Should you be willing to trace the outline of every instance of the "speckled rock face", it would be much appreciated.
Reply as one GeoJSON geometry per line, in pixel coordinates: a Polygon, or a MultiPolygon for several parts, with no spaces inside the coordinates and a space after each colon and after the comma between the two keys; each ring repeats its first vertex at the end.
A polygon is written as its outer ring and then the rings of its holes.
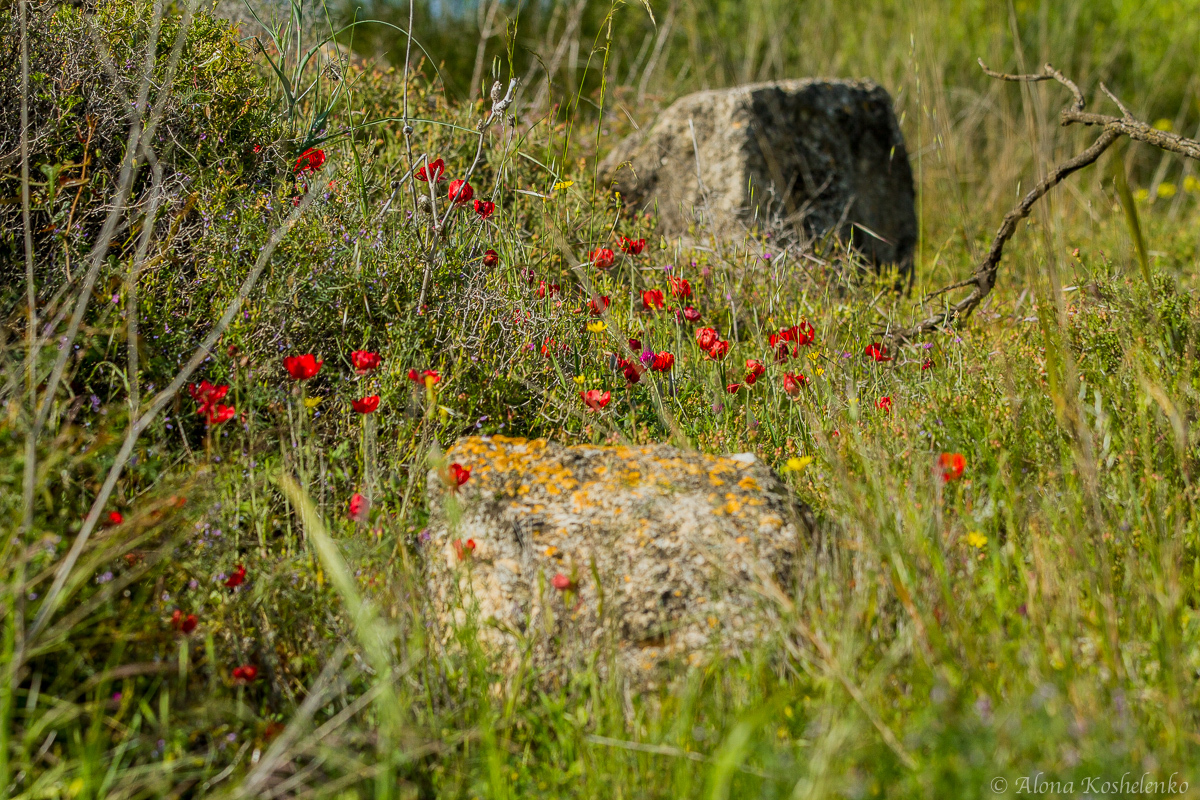
{"type": "Polygon", "coordinates": [[[617,145],[601,167],[628,204],[638,209],[656,208],[660,230],[670,235],[687,233],[689,226],[700,220],[720,232],[737,232],[767,217],[799,222],[809,235],[822,236],[832,231],[861,250],[870,260],[909,267],[917,236],[913,181],[903,138],[887,91],[870,81],[804,79],[751,85],[695,93],[679,99],[651,125],[617,145]]]}
{"type": "Polygon", "coordinates": [[[658,667],[683,662],[698,664],[718,648],[729,654],[748,648],[775,628],[774,604],[760,590],[767,583],[790,592],[796,558],[811,522],[770,469],[749,454],[720,457],[685,452],[669,446],[640,447],[560,446],[549,441],[491,437],[461,438],[446,457],[472,472],[468,481],[455,489],[449,474],[429,473],[431,522],[426,554],[428,588],[445,642],[472,616],[481,641],[502,670],[513,671],[527,658],[552,676],[597,654],[602,666],[612,654],[636,683],[653,684],[658,667]]]}

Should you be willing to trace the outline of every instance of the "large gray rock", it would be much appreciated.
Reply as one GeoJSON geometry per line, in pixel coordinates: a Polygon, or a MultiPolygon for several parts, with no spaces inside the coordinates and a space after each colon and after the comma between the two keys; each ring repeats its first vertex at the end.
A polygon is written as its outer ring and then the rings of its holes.
{"type": "Polygon", "coordinates": [[[913,181],[904,142],[887,92],[872,82],[804,79],[701,92],[681,98],[661,114],[653,126],[627,138],[612,151],[602,167],[628,204],[641,208],[656,206],[661,229],[669,235],[685,234],[696,221],[707,221],[719,232],[732,232],[761,223],[766,216],[800,223],[809,236],[823,236],[832,231],[853,244],[871,261],[909,266],[917,238],[913,181]]]}
{"type": "Polygon", "coordinates": [[[548,441],[490,437],[463,438],[447,454],[448,460],[471,470],[470,480],[457,489],[436,470],[429,475],[430,526],[425,558],[428,593],[444,647],[463,641],[457,633],[470,619],[477,627],[478,642],[493,657],[496,668],[510,674],[531,663],[551,678],[597,657],[602,670],[615,661],[637,687],[653,685],[668,665],[702,663],[710,653],[743,653],[779,629],[780,595],[794,589],[801,546],[812,526],[811,515],[769,469],[751,454],[719,457],[687,452],[668,446],[639,447],[561,446],[548,441]],[[571,583],[568,589],[554,587],[555,576],[571,583]]]}

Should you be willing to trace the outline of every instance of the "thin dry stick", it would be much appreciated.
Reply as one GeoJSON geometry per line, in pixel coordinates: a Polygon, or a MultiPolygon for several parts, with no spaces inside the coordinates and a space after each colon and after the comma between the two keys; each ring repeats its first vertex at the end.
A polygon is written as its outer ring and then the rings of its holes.
{"type": "Polygon", "coordinates": [[[1103,130],[1092,145],[1071,159],[1055,166],[1004,218],[987,254],[970,278],[940,289],[928,295],[928,299],[959,288],[973,287],[968,296],[944,310],[908,328],[884,333],[895,342],[900,343],[926,333],[939,329],[971,314],[994,288],[1005,245],[1015,233],[1019,222],[1027,216],[1036,202],[1069,175],[1093,163],[1122,136],[1200,161],[1200,142],[1170,132],[1158,130],[1134,117],[1119,99],[1101,83],[1100,88],[1120,109],[1122,116],[1116,117],[1086,112],[1084,95],[1075,83],[1048,63],[1039,74],[1014,75],[992,71],[981,59],[979,63],[985,74],[1000,80],[1027,83],[1054,80],[1066,87],[1073,94],[1074,102],[1059,113],[1062,126],[1074,124],[1102,126],[1103,130]]]}
{"type": "MultiPolygon", "coordinates": [[[[254,266],[216,324],[168,386],[158,393],[147,408],[128,428],[124,442],[68,554],[56,572],[54,582],[39,610],[30,631],[30,638],[43,629],[57,605],[62,588],[88,540],[128,460],[141,433],[173,398],[209,355],[253,289],[275,250],[311,203],[315,193],[310,190],[275,232],[261,252],[254,266]]],[[[312,186],[320,185],[332,169],[327,165],[319,180],[314,180],[312,186]]]]}

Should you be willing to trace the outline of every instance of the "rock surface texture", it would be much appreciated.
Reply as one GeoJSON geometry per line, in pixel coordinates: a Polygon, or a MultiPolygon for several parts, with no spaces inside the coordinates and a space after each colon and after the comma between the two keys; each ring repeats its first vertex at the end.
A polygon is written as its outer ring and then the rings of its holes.
{"type": "Polygon", "coordinates": [[[708,220],[718,232],[735,231],[768,217],[799,224],[809,236],[823,236],[832,231],[853,244],[872,262],[900,264],[907,271],[917,239],[913,181],[904,143],[888,92],[871,82],[806,79],[700,92],[681,98],[661,114],[653,126],[626,139],[612,151],[602,167],[628,204],[642,210],[656,204],[661,229],[670,235],[685,234],[693,222],[708,220]]]}
{"type": "Polygon", "coordinates": [[[752,453],[720,457],[685,452],[666,445],[639,447],[561,446],[548,441],[490,437],[462,438],[446,457],[471,471],[470,479],[456,490],[442,473],[430,472],[431,535],[425,547],[429,596],[445,643],[473,616],[481,645],[495,658],[498,669],[511,673],[527,662],[558,676],[594,656],[604,670],[612,657],[638,685],[654,684],[659,666],[680,661],[697,664],[716,651],[736,655],[777,629],[778,594],[792,591],[800,548],[811,526],[811,514],[795,505],[787,488],[752,453]]]}

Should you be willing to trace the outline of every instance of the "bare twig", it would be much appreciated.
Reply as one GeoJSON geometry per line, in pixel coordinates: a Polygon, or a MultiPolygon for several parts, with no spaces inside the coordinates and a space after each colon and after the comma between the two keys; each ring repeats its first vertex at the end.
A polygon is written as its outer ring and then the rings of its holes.
{"type": "Polygon", "coordinates": [[[1057,81],[1073,93],[1074,102],[1059,113],[1062,126],[1077,124],[1102,127],[1101,135],[1090,146],[1074,157],[1055,166],[1004,218],[983,261],[978,265],[971,277],[930,293],[926,300],[969,285],[972,291],[960,301],[906,329],[882,332],[889,338],[899,343],[936,330],[968,316],[978,307],[994,287],[1005,245],[1016,231],[1018,223],[1027,216],[1036,202],[1071,174],[1093,163],[1122,136],[1200,161],[1200,142],[1166,131],[1161,131],[1133,117],[1124,104],[1101,83],[1101,89],[1120,109],[1122,116],[1118,117],[1087,112],[1083,94],[1077,85],[1050,64],[1046,64],[1041,73],[1020,75],[1001,73],[990,69],[980,60],[980,66],[987,75],[1004,81],[1025,82],[1057,81]]]}

